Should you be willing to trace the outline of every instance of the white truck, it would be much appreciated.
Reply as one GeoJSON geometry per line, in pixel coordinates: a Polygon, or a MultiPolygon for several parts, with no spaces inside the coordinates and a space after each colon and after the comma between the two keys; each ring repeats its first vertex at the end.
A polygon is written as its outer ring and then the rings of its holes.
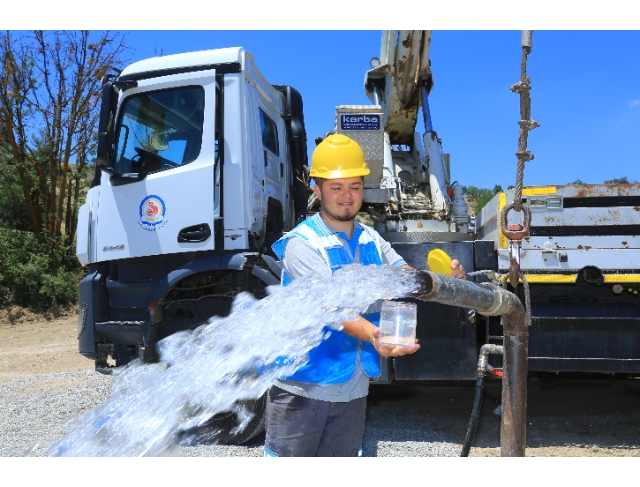
{"type": "MultiPolygon", "coordinates": [[[[279,283],[278,269],[270,273],[270,245],[305,215],[308,195],[304,169],[308,161],[301,95],[290,86],[272,86],[259,73],[250,54],[240,47],[160,57],[137,62],[117,74],[104,78],[96,174],[78,217],[77,258],[90,269],[80,284],[79,325],[79,352],[95,361],[96,369],[106,373],[139,357],[148,362],[156,359],[154,344],[165,336],[199,325],[214,315],[228,315],[233,297],[244,290],[263,297],[266,285],[279,283]]],[[[263,401],[252,405],[257,419],[234,440],[245,441],[261,429],[263,401]]]]}

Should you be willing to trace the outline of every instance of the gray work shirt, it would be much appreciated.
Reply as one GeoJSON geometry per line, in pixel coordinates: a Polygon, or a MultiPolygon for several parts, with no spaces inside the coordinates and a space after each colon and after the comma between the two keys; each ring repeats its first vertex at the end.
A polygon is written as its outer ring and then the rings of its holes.
{"type": "MultiPolygon", "coordinates": [[[[369,380],[360,363],[360,355],[358,352],[355,372],[349,380],[340,384],[320,384],[281,379],[274,384],[282,389],[294,394],[313,399],[335,402],[347,402],[366,396],[368,392],[369,380]]],[[[323,275],[330,276],[332,272],[322,255],[308,242],[302,238],[294,236],[287,240],[282,264],[292,280],[312,275],[323,275]]],[[[398,255],[388,242],[380,240],[382,263],[397,266],[405,264],[404,260],[398,255]]],[[[355,264],[360,262],[360,256],[356,246],[356,255],[352,255],[350,243],[353,244],[344,233],[337,230],[328,225],[323,221],[326,227],[337,236],[344,247],[354,259],[355,264]]],[[[375,312],[380,310],[380,302],[371,305],[367,313],[375,312]]],[[[355,226],[361,226],[356,221],[355,226]]]]}

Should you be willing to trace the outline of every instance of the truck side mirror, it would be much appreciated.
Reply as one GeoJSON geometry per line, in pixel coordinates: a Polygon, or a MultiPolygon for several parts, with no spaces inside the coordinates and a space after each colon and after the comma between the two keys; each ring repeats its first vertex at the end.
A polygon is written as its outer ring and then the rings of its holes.
{"type": "Polygon", "coordinates": [[[110,157],[111,147],[113,143],[113,126],[115,115],[115,103],[116,99],[112,81],[106,81],[102,87],[102,94],[99,123],[98,132],[98,139],[96,159],[96,163],[99,168],[111,174],[115,173],[112,167],[112,162],[110,157]]]}

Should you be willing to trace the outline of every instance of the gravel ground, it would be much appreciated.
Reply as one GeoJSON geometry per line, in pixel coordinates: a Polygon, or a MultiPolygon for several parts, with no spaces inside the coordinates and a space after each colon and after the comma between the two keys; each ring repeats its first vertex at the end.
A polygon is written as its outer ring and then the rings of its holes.
{"type": "Polygon", "coordinates": [[[0,384],[0,430],[2,434],[0,441],[0,456],[42,456],[53,443],[64,436],[68,428],[68,422],[81,413],[89,410],[104,400],[110,392],[113,378],[89,370],[84,371],[31,375],[15,378],[0,384]]]}
{"type": "MultiPolygon", "coordinates": [[[[32,375],[15,378],[0,384],[0,430],[2,434],[0,441],[0,457],[20,456],[44,456],[51,445],[65,435],[78,415],[93,408],[108,397],[114,378],[97,373],[91,370],[82,371],[32,375]]],[[[445,433],[436,431],[433,418],[425,417],[417,411],[409,411],[403,415],[398,414],[397,409],[392,406],[380,404],[369,408],[366,433],[363,443],[363,456],[393,457],[422,456],[458,456],[460,446],[452,443],[445,433]],[[414,424],[422,424],[419,429],[414,428],[414,424]]],[[[202,445],[194,447],[185,447],[172,453],[185,457],[261,457],[264,435],[260,436],[245,446],[202,445]]],[[[448,425],[439,420],[439,430],[448,425]]]]}
{"type": "MultiPolygon", "coordinates": [[[[640,417],[637,413],[640,394],[640,380],[613,379],[537,377],[532,375],[528,384],[527,456],[599,456],[640,456],[640,417]]],[[[429,457],[458,456],[466,431],[474,395],[474,384],[470,382],[449,383],[399,384],[391,386],[372,386],[368,400],[367,420],[363,445],[363,457],[429,457]]],[[[0,457],[43,456],[54,442],[64,437],[71,426],[70,421],[104,401],[110,393],[114,378],[88,370],[52,373],[19,376],[0,383],[0,457]]],[[[486,384],[482,412],[470,456],[499,456],[500,418],[493,413],[499,402],[501,385],[497,380],[486,384]]],[[[169,454],[185,457],[261,457],[264,434],[243,446],[204,445],[181,448],[169,454]]]]}
{"type": "MultiPolygon", "coordinates": [[[[67,422],[102,402],[109,394],[114,378],[93,372],[93,362],[77,353],[77,316],[68,310],[49,316],[34,315],[26,309],[0,310],[0,468],[20,456],[42,456],[54,442],[62,438],[68,430],[67,422]]],[[[640,457],[640,380],[619,375],[591,375],[530,373],[528,385],[527,434],[527,456],[546,457],[640,457]]],[[[391,386],[372,386],[368,399],[367,422],[363,444],[363,455],[369,457],[434,456],[456,456],[465,435],[474,396],[474,383],[467,381],[453,381],[448,383],[408,383],[391,386]]],[[[500,418],[492,413],[500,401],[500,381],[489,381],[486,385],[482,411],[470,456],[485,457],[500,456],[500,418]]],[[[202,446],[186,448],[174,453],[187,457],[239,457],[262,456],[263,435],[245,446],[202,446]]],[[[382,471],[377,469],[373,480],[379,481],[382,471]]],[[[28,469],[19,468],[16,473],[23,476],[28,469]]]]}

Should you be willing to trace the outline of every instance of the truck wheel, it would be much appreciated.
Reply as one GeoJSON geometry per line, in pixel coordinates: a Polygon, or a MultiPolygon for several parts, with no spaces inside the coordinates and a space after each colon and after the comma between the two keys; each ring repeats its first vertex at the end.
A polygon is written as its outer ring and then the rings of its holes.
{"type": "Polygon", "coordinates": [[[266,410],[266,394],[256,400],[241,401],[247,411],[254,415],[245,428],[241,431],[235,434],[230,433],[234,428],[238,426],[239,422],[236,413],[230,412],[217,414],[201,426],[182,432],[181,445],[186,446],[193,446],[201,444],[241,445],[248,442],[263,432],[265,428],[266,410]]]}

